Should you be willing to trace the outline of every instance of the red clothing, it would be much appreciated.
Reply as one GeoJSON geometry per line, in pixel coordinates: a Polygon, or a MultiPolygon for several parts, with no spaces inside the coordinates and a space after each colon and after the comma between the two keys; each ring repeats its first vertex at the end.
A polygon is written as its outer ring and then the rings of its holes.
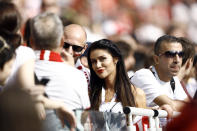
{"type": "Polygon", "coordinates": [[[167,129],[165,130],[170,131],[197,131],[197,101],[194,101],[192,102],[183,108],[182,113],[181,111],[181,115],[174,119],[167,125],[167,129]]]}

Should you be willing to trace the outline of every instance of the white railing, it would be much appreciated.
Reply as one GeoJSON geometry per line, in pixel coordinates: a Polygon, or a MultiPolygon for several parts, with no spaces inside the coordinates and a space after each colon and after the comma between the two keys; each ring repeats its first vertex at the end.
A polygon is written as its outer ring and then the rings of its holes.
{"type": "MultiPolygon", "coordinates": [[[[134,126],[133,120],[133,116],[147,116],[149,119],[149,126],[148,131],[162,131],[162,129],[159,125],[159,122],[160,124],[159,118],[166,118],[168,114],[165,110],[157,110],[147,109],[132,107],[125,107],[124,109],[124,113],[127,115],[128,119],[128,129],[131,131],[136,131],[136,126],[134,126]]],[[[180,114],[179,112],[173,112],[173,117],[174,117],[180,114]]]]}

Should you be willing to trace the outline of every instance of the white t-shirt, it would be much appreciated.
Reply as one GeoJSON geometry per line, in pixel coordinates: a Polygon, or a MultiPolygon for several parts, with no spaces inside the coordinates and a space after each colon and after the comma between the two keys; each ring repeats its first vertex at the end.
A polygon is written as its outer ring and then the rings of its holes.
{"type": "Polygon", "coordinates": [[[143,89],[146,95],[146,98],[147,106],[152,107],[157,105],[153,102],[155,98],[161,95],[165,95],[174,100],[183,100],[187,98],[187,96],[181,85],[179,80],[177,77],[173,77],[175,82],[175,87],[174,94],[171,87],[170,82],[165,82],[160,80],[154,67],[152,67],[152,71],[149,69],[141,69],[135,72],[135,73],[131,79],[131,82],[137,87],[143,89]],[[154,71],[154,75],[153,73],[154,71]]]}
{"type": "Polygon", "coordinates": [[[33,50],[33,49],[30,48],[25,46],[19,46],[16,50],[16,59],[13,66],[12,74],[13,74],[18,70],[21,65],[22,65],[27,61],[33,59],[35,59],[35,54],[33,50]]]}
{"type": "Polygon", "coordinates": [[[11,85],[11,83],[15,83],[16,77],[17,77],[16,74],[19,68],[26,62],[30,60],[35,60],[35,54],[33,50],[34,49],[28,48],[30,47],[22,46],[22,45],[18,47],[15,52],[16,52],[16,58],[14,62],[10,76],[7,79],[7,84],[11,85]]]}
{"type": "Polygon", "coordinates": [[[58,100],[62,101],[66,104],[68,108],[73,109],[85,109],[90,107],[90,103],[88,93],[88,88],[87,84],[86,79],[83,73],[75,68],[64,63],[64,62],[58,60],[61,60],[61,56],[59,54],[50,52],[45,50],[44,52],[43,50],[41,55],[41,51],[35,51],[36,55],[35,70],[35,72],[39,80],[42,78],[47,78],[51,80],[47,83],[46,89],[46,93],[49,97],[50,98],[54,100],[58,100]],[[50,60],[50,58],[54,59],[55,60],[50,60]],[[39,59],[42,57],[42,60],[39,59]],[[50,54],[54,54],[53,56],[50,54]]]}

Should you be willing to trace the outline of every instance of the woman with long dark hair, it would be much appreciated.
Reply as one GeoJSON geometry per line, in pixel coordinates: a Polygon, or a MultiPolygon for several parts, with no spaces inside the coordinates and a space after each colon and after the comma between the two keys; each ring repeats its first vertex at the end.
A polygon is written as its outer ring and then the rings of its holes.
{"type": "Polygon", "coordinates": [[[91,89],[90,93],[91,109],[95,110],[111,112],[115,112],[115,113],[124,111],[121,109],[126,106],[137,107],[145,108],[146,104],[144,92],[140,89],[135,87],[131,84],[127,74],[125,68],[124,62],[120,51],[116,45],[111,41],[106,39],[103,39],[92,43],[88,51],[88,62],[90,70],[91,75],[90,76],[90,85],[91,89]]]}

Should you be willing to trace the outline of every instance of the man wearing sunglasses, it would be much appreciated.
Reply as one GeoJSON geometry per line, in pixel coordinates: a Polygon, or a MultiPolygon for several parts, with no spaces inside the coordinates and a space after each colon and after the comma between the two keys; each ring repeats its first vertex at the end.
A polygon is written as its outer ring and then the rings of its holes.
{"type": "Polygon", "coordinates": [[[63,51],[63,55],[66,61],[68,59],[65,57],[70,57],[70,55],[74,58],[74,63],[76,63],[79,57],[83,54],[87,47],[86,43],[87,37],[86,33],[83,27],[79,25],[75,24],[71,24],[64,27],[64,45],[63,47],[65,51],[63,51]],[[69,56],[67,56],[68,54],[69,56]]]}
{"type": "Polygon", "coordinates": [[[187,96],[182,87],[178,78],[177,79],[177,75],[181,67],[184,54],[182,45],[179,39],[175,37],[167,35],[164,35],[159,38],[156,42],[154,46],[154,57],[153,55],[154,62],[154,66],[151,66],[150,69],[141,69],[135,72],[135,73],[131,79],[131,81],[135,86],[140,88],[144,90],[145,94],[146,94],[147,106],[153,107],[154,106],[161,106],[165,104],[166,104],[170,105],[173,110],[178,111],[179,111],[187,100],[187,96]]]}
{"type": "Polygon", "coordinates": [[[64,27],[64,47],[63,45],[64,50],[62,52],[62,56],[65,61],[69,64],[76,67],[78,69],[82,71],[86,77],[86,79],[89,86],[90,77],[90,73],[89,70],[82,61],[80,56],[84,53],[87,47],[86,40],[87,40],[87,36],[85,31],[83,27],[79,25],[75,24],[71,24],[64,27]]]}

